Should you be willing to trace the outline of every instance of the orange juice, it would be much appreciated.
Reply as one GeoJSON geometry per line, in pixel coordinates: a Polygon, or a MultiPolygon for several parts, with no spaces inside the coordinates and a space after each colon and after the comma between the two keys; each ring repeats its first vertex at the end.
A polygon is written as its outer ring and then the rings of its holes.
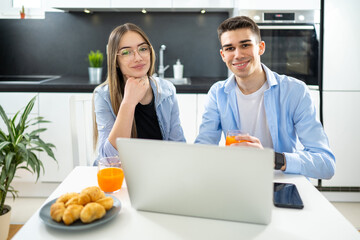
{"type": "Polygon", "coordinates": [[[250,141],[244,140],[237,140],[236,141],[235,136],[227,136],[226,139],[226,146],[229,146],[234,143],[248,142],[250,141]]]}
{"type": "Polygon", "coordinates": [[[110,168],[105,168],[98,171],[97,176],[99,187],[105,192],[113,192],[119,190],[121,187],[123,182],[124,176],[123,170],[120,168],[108,167],[110,168]]]}

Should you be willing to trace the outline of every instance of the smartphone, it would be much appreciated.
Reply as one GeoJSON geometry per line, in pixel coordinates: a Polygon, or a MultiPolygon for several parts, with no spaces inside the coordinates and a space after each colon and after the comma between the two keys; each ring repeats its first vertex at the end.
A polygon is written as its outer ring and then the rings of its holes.
{"type": "Polygon", "coordinates": [[[289,208],[301,209],[304,207],[303,203],[296,186],[295,184],[287,183],[276,183],[275,181],[274,186],[274,194],[273,198],[274,204],[276,207],[289,208]]]}

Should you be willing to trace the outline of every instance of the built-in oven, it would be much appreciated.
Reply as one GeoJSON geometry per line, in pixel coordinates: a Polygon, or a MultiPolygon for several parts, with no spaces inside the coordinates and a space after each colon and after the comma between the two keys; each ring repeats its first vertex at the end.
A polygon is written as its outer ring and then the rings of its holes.
{"type": "Polygon", "coordinates": [[[261,58],[261,61],[272,70],[280,74],[285,74],[296,78],[303,81],[309,85],[319,85],[320,81],[320,61],[321,57],[319,41],[320,41],[320,10],[288,11],[273,11],[251,10],[240,10],[238,15],[244,15],[253,19],[258,25],[260,29],[262,39],[265,43],[266,48],[264,53],[261,58]]]}

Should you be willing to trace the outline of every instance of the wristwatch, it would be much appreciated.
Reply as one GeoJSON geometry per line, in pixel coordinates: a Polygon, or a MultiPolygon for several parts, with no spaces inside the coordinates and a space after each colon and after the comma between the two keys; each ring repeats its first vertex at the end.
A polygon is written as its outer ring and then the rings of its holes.
{"type": "Polygon", "coordinates": [[[282,153],[275,152],[275,168],[276,170],[280,170],[285,164],[285,155],[282,153]]]}

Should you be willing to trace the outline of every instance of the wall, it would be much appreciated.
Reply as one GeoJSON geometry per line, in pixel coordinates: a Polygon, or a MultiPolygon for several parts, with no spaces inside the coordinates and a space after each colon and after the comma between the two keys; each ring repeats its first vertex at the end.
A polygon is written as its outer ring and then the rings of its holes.
{"type": "MultiPolygon", "coordinates": [[[[226,66],[222,61],[219,54],[220,45],[217,38],[216,30],[219,24],[229,16],[228,12],[213,12],[204,14],[185,12],[161,12],[148,14],[125,12],[106,12],[87,14],[81,12],[71,13],[64,13],[48,12],[44,19],[31,19],[27,20],[11,19],[0,20],[0,75],[13,74],[46,74],[87,76],[87,55],[89,51],[98,49],[104,53],[110,32],[117,26],[130,21],[140,26],[148,35],[153,45],[157,55],[162,44],[167,46],[164,56],[164,65],[174,65],[178,57],[184,65],[184,77],[191,77],[203,76],[208,77],[225,77],[227,73],[226,66]]],[[[172,77],[174,73],[171,66],[165,73],[165,77],[172,77]]]]}

